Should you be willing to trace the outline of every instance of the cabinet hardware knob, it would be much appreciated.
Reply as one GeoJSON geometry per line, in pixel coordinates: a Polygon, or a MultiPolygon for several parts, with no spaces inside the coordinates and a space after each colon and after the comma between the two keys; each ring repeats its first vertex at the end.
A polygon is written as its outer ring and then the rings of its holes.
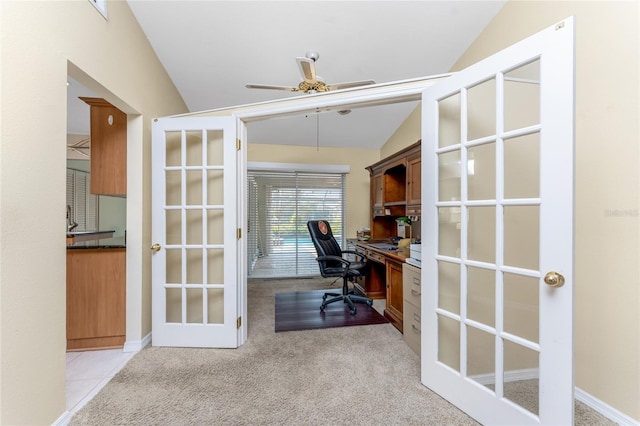
{"type": "Polygon", "coordinates": [[[157,252],[161,249],[161,245],[157,243],[154,244],[150,247],[153,252],[157,252]]]}

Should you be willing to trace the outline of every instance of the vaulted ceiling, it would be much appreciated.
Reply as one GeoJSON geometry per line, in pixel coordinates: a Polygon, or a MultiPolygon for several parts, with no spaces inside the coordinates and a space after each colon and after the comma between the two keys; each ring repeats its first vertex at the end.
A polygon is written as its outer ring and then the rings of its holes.
{"type": "MultiPolygon", "coordinates": [[[[304,57],[308,51],[317,51],[320,56],[315,64],[317,73],[329,84],[366,80],[382,83],[446,73],[499,10],[506,1],[152,1],[128,0],[129,5],[164,67],[189,108],[193,112],[266,101],[294,96],[314,96],[297,92],[245,88],[246,83],[297,87],[302,78],[295,57],[304,57]]],[[[249,142],[297,145],[312,145],[380,148],[416,106],[416,102],[357,109],[346,115],[329,113],[249,123],[249,142]]]]}

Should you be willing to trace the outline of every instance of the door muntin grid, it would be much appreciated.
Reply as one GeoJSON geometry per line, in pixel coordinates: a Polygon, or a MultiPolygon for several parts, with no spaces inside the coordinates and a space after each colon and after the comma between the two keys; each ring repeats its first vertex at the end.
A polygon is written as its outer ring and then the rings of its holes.
{"type": "Polygon", "coordinates": [[[224,199],[225,181],[223,130],[205,130],[165,131],[165,159],[164,176],[166,184],[165,204],[164,208],[166,241],[165,322],[179,324],[222,325],[224,321],[224,248],[225,240],[224,199]]]}
{"type": "Polygon", "coordinates": [[[438,362],[480,385],[500,399],[504,397],[524,409],[537,416],[539,403],[538,375],[540,351],[539,340],[539,307],[540,155],[540,95],[539,60],[534,60],[516,68],[505,71],[442,98],[438,103],[438,146],[436,150],[438,170],[437,194],[438,230],[437,254],[438,298],[437,304],[438,362]]]}

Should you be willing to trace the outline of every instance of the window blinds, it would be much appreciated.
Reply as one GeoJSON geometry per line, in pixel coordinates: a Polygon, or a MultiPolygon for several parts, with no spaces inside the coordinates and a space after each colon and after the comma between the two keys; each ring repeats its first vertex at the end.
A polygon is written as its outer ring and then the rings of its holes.
{"type": "Polygon", "coordinates": [[[71,208],[72,219],[79,225],[72,231],[76,232],[97,230],[98,218],[98,196],[90,193],[90,174],[84,171],[76,170],[67,168],[67,181],[66,202],[71,208]]]}
{"type": "Polygon", "coordinates": [[[249,277],[286,277],[319,275],[315,249],[309,235],[306,221],[323,219],[329,222],[337,241],[341,244],[343,236],[344,198],[345,175],[340,173],[324,173],[268,171],[248,171],[248,241],[249,277]]]}

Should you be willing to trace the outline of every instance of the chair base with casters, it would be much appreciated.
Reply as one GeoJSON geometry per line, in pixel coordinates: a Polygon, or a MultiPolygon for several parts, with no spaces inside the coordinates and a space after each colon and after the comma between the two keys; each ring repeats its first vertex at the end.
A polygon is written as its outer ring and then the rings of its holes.
{"type": "Polygon", "coordinates": [[[344,277],[342,293],[328,292],[323,295],[323,301],[320,307],[320,311],[324,312],[326,306],[329,304],[340,301],[348,304],[351,315],[355,315],[357,311],[356,308],[355,303],[366,303],[370,308],[374,304],[372,299],[364,296],[356,295],[354,290],[348,288],[348,277],[344,277]],[[332,297],[329,300],[328,297],[332,297]]]}

